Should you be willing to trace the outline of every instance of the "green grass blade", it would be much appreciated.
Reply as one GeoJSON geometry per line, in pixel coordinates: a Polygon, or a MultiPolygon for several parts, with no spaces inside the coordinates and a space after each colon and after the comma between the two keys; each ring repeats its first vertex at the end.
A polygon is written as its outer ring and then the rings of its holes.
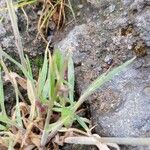
{"type": "Polygon", "coordinates": [[[1,67],[0,70],[0,103],[1,109],[3,114],[6,115],[6,112],[4,102],[4,94],[3,85],[1,73],[1,67]]]}
{"type": "Polygon", "coordinates": [[[74,70],[74,66],[73,61],[71,55],[68,60],[68,76],[69,90],[69,98],[72,103],[74,100],[74,85],[75,81],[74,70]]]}
{"type": "Polygon", "coordinates": [[[62,108],[58,108],[54,107],[51,109],[55,112],[62,112],[62,108]]]}
{"type": "Polygon", "coordinates": [[[75,116],[75,117],[78,122],[83,128],[85,131],[89,132],[89,128],[88,127],[84,121],[80,116],[76,115],[75,116]]]}
{"type": "Polygon", "coordinates": [[[14,144],[13,141],[14,143],[13,139],[9,138],[9,143],[8,150],[14,150],[14,144]]]}
{"type": "Polygon", "coordinates": [[[24,67],[25,69],[26,67],[26,65],[24,55],[23,48],[20,35],[19,32],[18,26],[17,23],[17,18],[13,7],[13,3],[12,0],[6,0],[8,10],[12,26],[16,42],[16,47],[17,45],[18,52],[21,62],[21,63],[24,67]]]}
{"type": "Polygon", "coordinates": [[[103,74],[94,81],[92,83],[83,94],[79,99],[75,106],[74,107],[75,112],[81,104],[86,100],[86,98],[96,91],[96,90],[102,86],[108,81],[110,80],[117,74],[130,64],[132,63],[135,58],[135,57],[133,58],[128,61],[124,63],[118,67],[107,73],[105,73],[103,74]]]}
{"type": "Polygon", "coordinates": [[[42,69],[39,75],[38,84],[38,94],[40,98],[40,94],[41,95],[46,81],[48,70],[48,62],[47,55],[47,51],[45,51],[45,53],[43,65],[42,69]]]}
{"type": "Polygon", "coordinates": [[[53,101],[55,101],[56,96],[55,87],[56,76],[54,63],[53,62],[53,58],[52,61],[50,63],[50,71],[51,69],[50,76],[50,88],[51,86],[50,91],[50,96],[53,101]]]}
{"type": "Polygon", "coordinates": [[[19,104],[19,95],[18,90],[19,92],[16,80],[14,78],[15,87],[16,101],[16,120],[19,127],[23,127],[23,125],[21,115],[19,104]]]}
{"type": "Polygon", "coordinates": [[[3,17],[0,17],[0,24],[3,20],[3,17]]]}
{"type": "Polygon", "coordinates": [[[28,71],[31,77],[33,78],[33,76],[31,66],[30,61],[27,55],[26,56],[26,62],[28,71]]]}
{"type": "Polygon", "coordinates": [[[6,126],[4,126],[0,124],[0,131],[4,131],[7,130],[6,126]]]}
{"type": "Polygon", "coordinates": [[[1,56],[3,56],[7,59],[13,63],[20,69],[21,69],[21,70],[25,76],[27,78],[31,80],[32,82],[33,80],[33,79],[30,75],[26,69],[27,68],[25,68],[19,63],[11,57],[1,49],[1,46],[0,48],[0,52],[1,56]]]}
{"type": "Polygon", "coordinates": [[[75,118],[74,119],[75,115],[73,111],[72,112],[72,107],[63,107],[61,113],[61,119],[63,120],[67,117],[69,118],[65,120],[64,125],[66,127],[70,127],[72,124],[75,118]]]}
{"type": "MultiPolygon", "coordinates": [[[[50,61],[47,62],[49,62],[48,67],[48,71],[46,72],[48,72],[46,81],[45,82],[45,83],[41,96],[42,94],[41,98],[42,102],[43,102],[48,99],[51,100],[51,91],[50,93],[51,89],[51,72],[50,61]]],[[[51,103],[50,101],[49,103],[51,103]]]]}
{"type": "Polygon", "coordinates": [[[6,115],[0,114],[0,121],[7,124],[8,125],[15,126],[17,124],[15,122],[9,119],[6,115]]]}
{"type": "Polygon", "coordinates": [[[54,53],[54,57],[53,55],[54,61],[56,64],[59,74],[61,74],[64,68],[64,60],[63,56],[60,51],[59,49],[56,49],[54,53]]]}
{"type": "Polygon", "coordinates": [[[51,81],[47,80],[45,83],[42,93],[42,99],[40,99],[44,102],[45,99],[46,101],[49,97],[50,84],[48,83],[51,81]]]}

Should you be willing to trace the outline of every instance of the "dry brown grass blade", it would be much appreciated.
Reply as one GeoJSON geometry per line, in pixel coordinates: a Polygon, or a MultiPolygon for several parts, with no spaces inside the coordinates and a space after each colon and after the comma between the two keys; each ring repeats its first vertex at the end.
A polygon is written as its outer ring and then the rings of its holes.
{"type": "Polygon", "coordinates": [[[36,37],[35,40],[37,39],[40,34],[41,38],[46,42],[44,43],[48,43],[47,39],[46,39],[49,23],[51,21],[52,21],[56,24],[56,28],[57,30],[61,28],[63,25],[65,21],[65,10],[64,10],[67,5],[66,5],[64,0],[57,1],[47,0],[40,0],[40,3],[42,3],[42,8],[39,19],[38,24],[38,32],[36,37]]]}
{"type": "MultiPolygon", "coordinates": [[[[60,7],[58,11],[59,11],[58,19],[57,24],[57,31],[60,27],[61,19],[63,21],[62,18],[63,20],[63,16],[65,16],[64,9],[64,0],[62,0],[60,3],[60,7]]],[[[61,23],[63,24],[63,22],[61,23]]]]}
{"type": "Polygon", "coordinates": [[[25,150],[31,150],[35,148],[35,145],[28,145],[28,146],[23,149],[25,150]]]}
{"type": "Polygon", "coordinates": [[[25,147],[23,146],[26,145],[26,141],[29,137],[29,135],[33,127],[33,123],[31,123],[27,126],[26,131],[26,132],[22,139],[21,148],[25,147]]]}
{"type": "Polygon", "coordinates": [[[30,108],[28,104],[27,106],[24,102],[20,102],[19,104],[21,113],[22,113],[23,118],[24,117],[28,114],[29,114],[30,108]]]}
{"type": "Polygon", "coordinates": [[[8,76],[8,74],[5,75],[4,80],[6,81],[10,81],[10,77],[13,78],[15,78],[18,83],[22,88],[26,90],[27,88],[27,81],[16,73],[14,72],[10,72],[8,76]]]}
{"type": "Polygon", "coordinates": [[[29,136],[29,137],[31,141],[36,147],[40,148],[40,146],[41,136],[33,133],[32,131],[29,136]]]}
{"type": "MultiPolygon", "coordinates": [[[[64,139],[64,141],[65,143],[74,144],[90,145],[94,145],[98,147],[99,150],[110,150],[107,145],[107,143],[105,144],[102,143],[97,140],[96,138],[92,137],[79,136],[75,137],[76,136],[72,137],[68,137],[64,139]]],[[[109,144],[109,145],[114,147],[118,149],[116,150],[119,150],[119,147],[117,145],[113,144],[109,144]]]]}

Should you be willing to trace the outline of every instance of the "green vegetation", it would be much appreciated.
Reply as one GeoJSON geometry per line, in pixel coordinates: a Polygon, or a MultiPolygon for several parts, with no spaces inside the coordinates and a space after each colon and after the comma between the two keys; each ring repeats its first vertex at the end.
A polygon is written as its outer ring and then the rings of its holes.
{"type": "MultiPolygon", "coordinates": [[[[75,99],[74,90],[75,79],[74,74],[74,64],[72,58],[72,52],[70,51],[64,56],[59,50],[55,50],[52,56],[48,48],[49,46],[49,42],[46,48],[42,66],[39,72],[38,79],[36,80],[33,75],[32,66],[31,67],[32,62],[29,60],[28,56],[24,56],[23,48],[22,45],[17,25],[15,13],[13,7],[12,2],[7,0],[7,4],[16,41],[16,45],[18,49],[18,54],[19,54],[21,63],[18,62],[2,50],[0,46],[0,62],[1,66],[0,71],[0,106],[1,110],[0,115],[0,122],[3,122],[0,125],[0,149],[4,148],[10,150],[15,149],[34,149],[32,148],[45,149],[43,148],[50,149],[56,142],[59,146],[64,143],[85,144],[96,145],[100,149],[109,150],[108,145],[119,149],[118,145],[114,143],[125,144],[132,144],[132,141],[129,139],[113,138],[103,138],[98,135],[90,133],[92,129],[89,128],[90,121],[82,116],[80,116],[78,112],[83,104],[90,95],[94,93],[97,89],[101,87],[115,75],[117,74],[133,61],[135,58],[131,59],[120,66],[116,68],[109,72],[103,74],[99,77],[93,82],[87,88],[82,94],[79,99],[75,99]],[[14,88],[16,95],[16,104],[12,112],[12,116],[7,115],[4,102],[4,94],[3,87],[2,74],[1,68],[5,72],[5,79],[9,80],[12,84],[14,88]],[[16,73],[9,71],[5,64],[4,59],[6,59],[17,66],[21,71],[24,77],[22,77],[16,73]],[[22,86],[26,90],[28,98],[24,100],[24,97],[19,90],[18,86],[22,86]],[[74,127],[73,123],[79,124],[82,129],[78,129],[74,127]],[[53,142],[50,140],[53,139],[53,142]]],[[[147,144],[149,139],[139,138],[141,139],[133,139],[136,143],[147,144]]]]}
{"type": "Polygon", "coordinates": [[[1,130],[0,134],[3,135],[1,138],[3,146],[13,148],[18,142],[21,148],[26,148],[25,142],[29,146],[31,143],[38,148],[43,147],[50,141],[50,139],[55,137],[57,132],[58,134],[62,128],[66,130],[72,127],[73,122],[77,121],[84,130],[86,134],[92,135],[90,130],[88,127],[88,119],[81,117],[77,114],[77,112],[82,104],[86,99],[90,95],[97,89],[113,77],[113,76],[124,68],[135,59],[132,59],[112,71],[108,73],[103,74],[93,82],[81,96],[78,100],[74,100],[74,69],[72,57],[70,51],[64,59],[64,57],[59,50],[55,50],[55,51],[52,57],[50,53],[47,45],[47,49],[45,51],[45,55],[43,65],[39,72],[38,80],[37,81],[33,78],[33,74],[31,66],[28,57],[24,58],[25,66],[17,62],[6,53],[0,49],[1,56],[1,64],[5,73],[9,78],[13,85],[16,93],[16,105],[12,117],[7,116],[5,108],[4,103],[3,87],[2,80],[0,80],[1,105],[2,113],[1,111],[0,121],[6,124],[7,128],[1,125],[1,130]],[[3,60],[3,57],[7,59],[16,65],[24,73],[24,78],[21,77],[12,72],[8,71],[3,60]],[[28,100],[19,102],[19,93],[18,84],[20,84],[23,88],[27,90],[28,100]],[[55,122],[50,122],[55,119],[53,114],[56,113],[58,118],[55,122]],[[33,134],[38,142],[35,144],[32,138],[33,134]],[[38,129],[41,133],[33,133],[34,129],[38,129]],[[16,135],[18,136],[14,140],[10,140],[16,135]],[[23,135],[22,130],[25,134],[23,135]],[[29,103],[26,102],[29,101],[29,103]]]}

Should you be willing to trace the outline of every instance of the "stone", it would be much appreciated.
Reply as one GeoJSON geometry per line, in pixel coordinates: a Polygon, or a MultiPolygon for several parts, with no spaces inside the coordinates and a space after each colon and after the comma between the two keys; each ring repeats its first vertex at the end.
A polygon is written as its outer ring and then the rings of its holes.
{"type": "Polygon", "coordinates": [[[134,2],[134,0],[122,0],[122,1],[125,6],[129,6],[130,4],[134,2]]]}
{"type": "Polygon", "coordinates": [[[134,23],[135,21],[135,26],[136,26],[138,31],[140,34],[140,38],[144,40],[148,47],[149,45],[150,47],[150,27],[149,29],[150,23],[150,9],[147,10],[143,12],[139,15],[136,17],[135,16],[135,20],[134,23]]]}
{"type": "Polygon", "coordinates": [[[115,10],[116,6],[113,4],[112,3],[109,7],[109,12],[111,13],[115,10]]]}
{"type": "MultiPolygon", "coordinates": [[[[150,35],[149,32],[149,2],[145,0],[137,1],[139,0],[122,0],[120,4],[117,0],[105,1],[101,0],[97,5],[95,1],[91,1],[93,9],[91,9],[93,14],[93,10],[99,12],[99,17],[94,18],[89,12],[88,15],[88,22],[78,26],[75,26],[63,40],[57,44],[58,46],[63,52],[71,46],[73,50],[73,58],[75,63],[76,85],[76,92],[80,95],[88,86],[95,79],[110,67],[105,63],[109,60],[109,55],[113,55],[113,64],[119,65],[131,58],[135,55],[134,50],[134,45],[138,44],[139,41],[143,41],[148,54],[150,53],[149,42],[150,35]],[[112,3],[115,5],[115,11],[108,13],[108,10],[112,3]],[[101,9],[97,8],[99,4],[101,9]],[[88,24],[94,24],[93,27],[88,24]],[[130,26],[132,30],[128,30],[130,26]],[[123,33],[119,32],[123,29],[123,33]],[[107,12],[105,17],[104,12],[107,12]],[[78,31],[78,34],[73,34],[78,31]]],[[[149,100],[150,74],[149,76],[150,68],[149,61],[150,55],[149,55],[137,59],[133,64],[128,66],[124,71],[113,78],[113,80],[106,83],[104,87],[89,97],[87,99],[90,106],[91,114],[93,125],[97,125],[95,131],[102,136],[108,136],[127,137],[131,136],[138,137],[150,137],[150,105],[149,100]]],[[[130,147],[121,147],[121,150],[147,150],[150,148],[141,146],[137,147],[130,147]]]]}
{"type": "Polygon", "coordinates": [[[150,136],[149,132],[150,128],[149,122],[150,112],[150,102],[149,104],[150,98],[149,99],[150,89],[150,77],[148,72],[150,72],[150,68],[144,68],[142,67],[138,69],[134,69],[134,63],[130,66],[121,73],[113,78],[113,80],[112,80],[105,85],[100,91],[100,95],[103,95],[102,99],[106,98],[105,99],[102,104],[101,101],[95,101],[94,100],[95,104],[91,106],[92,113],[94,117],[95,123],[99,125],[97,126],[96,127],[96,131],[100,134],[106,135],[108,136],[129,137],[150,136]],[[104,114],[102,107],[102,105],[112,105],[114,107],[110,107],[104,114]],[[113,103],[115,97],[116,104],[113,103]],[[113,92],[108,92],[108,90],[113,92]]]}

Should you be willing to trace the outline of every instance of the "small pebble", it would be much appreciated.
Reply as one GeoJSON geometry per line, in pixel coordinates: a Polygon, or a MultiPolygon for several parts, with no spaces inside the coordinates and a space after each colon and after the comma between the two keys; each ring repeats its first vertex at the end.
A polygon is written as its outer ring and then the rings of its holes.
{"type": "Polygon", "coordinates": [[[79,9],[83,8],[83,5],[81,4],[79,5],[78,6],[79,9]]]}
{"type": "Polygon", "coordinates": [[[148,87],[145,87],[143,91],[146,96],[150,96],[150,86],[146,86],[148,87]]]}
{"type": "Polygon", "coordinates": [[[113,61],[112,55],[107,55],[104,60],[104,62],[108,64],[109,65],[111,65],[113,61]]]}
{"type": "Polygon", "coordinates": [[[77,16],[80,16],[81,14],[80,10],[78,13],[77,11],[77,16]]]}
{"type": "Polygon", "coordinates": [[[39,17],[42,13],[43,12],[39,10],[37,13],[38,16],[39,14],[39,17]]]}
{"type": "Polygon", "coordinates": [[[109,12],[112,13],[115,9],[116,6],[113,4],[109,6],[109,12]]]}

